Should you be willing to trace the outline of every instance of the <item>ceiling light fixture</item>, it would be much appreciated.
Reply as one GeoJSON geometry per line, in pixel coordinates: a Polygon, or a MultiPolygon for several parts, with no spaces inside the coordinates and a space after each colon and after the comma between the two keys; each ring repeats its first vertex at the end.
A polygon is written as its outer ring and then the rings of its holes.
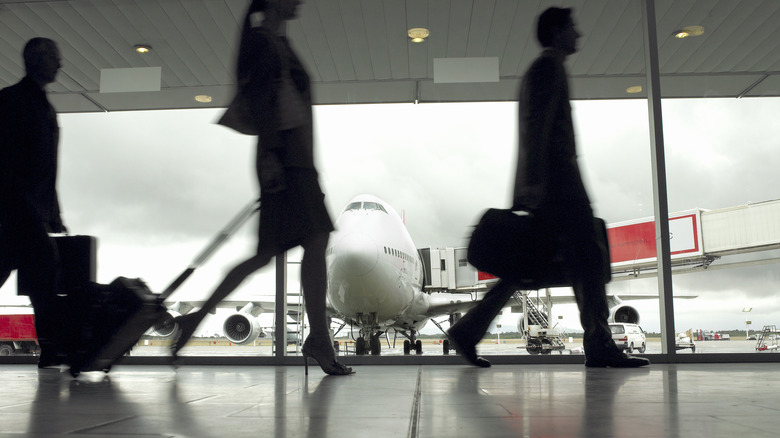
{"type": "Polygon", "coordinates": [[[149,53],[152,49],[150,45],[144,44],[137,44],[134,46],[134,50],[138,53],[145,54],[145,53],[149,53]]]}
{"type": "Polygon", "coordinates": [[[193,99],[200,103],[208,103],[212,102],[212,96],[206,95],[196,95],[193,99]]]}
{"type": "Polygon", "coordinates": [[[424,42],[427,37],[431,35],[429,29],[423,28],[413,28],[408,30],[408,35],[412,42],[417,43],[424,42]]]}
{"type": "Polygon", "coordinates": [[[692,26],[687,26],[681,29],[674,32],[674,37],[679,39],[683,39],[689,37],[701,36],[704,32],[704,28],[701,26],[696,25],[692,26]]]}
{"type": "Polygon", "coordinates": [[[690,35],[689,33],[683,30],[679,30],[674,33],[674,37],[678,39],[683,39],[689,37],[690,35]]]}
{"type": "Polygon", "coordinates": [[[634,94],[641,93],[643,89],[641,85],[637,85],[635,86],[631,86],[626,89],[626,92],[630,94],[634,94]]]}

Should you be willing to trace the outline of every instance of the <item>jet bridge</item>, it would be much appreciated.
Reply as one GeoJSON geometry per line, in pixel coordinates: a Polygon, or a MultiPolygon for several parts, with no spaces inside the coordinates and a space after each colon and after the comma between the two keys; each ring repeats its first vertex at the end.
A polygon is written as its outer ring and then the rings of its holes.
{"type": "MultiPolygon", "coordinates": [[[[780,248],[780,199],[714,210],[695,209],[669,215],[671,262],[675,273],[695,272],[707,269],[711,270],[780,262],[780,257],[765,257],[752,260],[732,261],[726,256],[754,253],[780,248]]],[[[654,217],[642,219],[606,225],[608,232],[613,280],[622,280],[655,276],[657,267],[654,217]]]]}
{"type": "Polygon", "coordinates": [[[441,249],[435,248],[422,248],[418,250],[424,265],[424,287],[428,292],[468,293],[488,290],[488,284],[496,282],[497,278],[493,277],[487,281],[483,278],[485,274],[480,272],[467,262],[467,247],[462,247],[441,249]]]}

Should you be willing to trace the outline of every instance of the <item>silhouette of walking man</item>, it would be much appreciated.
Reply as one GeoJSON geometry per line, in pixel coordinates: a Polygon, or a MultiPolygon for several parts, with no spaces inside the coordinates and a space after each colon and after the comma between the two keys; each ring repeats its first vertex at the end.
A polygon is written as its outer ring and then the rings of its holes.
{"type": "MultiPolygon", "coordinates": [[[[571,278],[584,332],[585,365],[589,367],[636,367],[650,364],[647,359],[628,356],[620,351],[613,341],[608,323],[609,311],[603,277],[604,269],[592,209],[578,168],[566,70],[564,64],[566,57],[576,52],[579,37],[569,8],[549,8],[539,16],[537,24],[537,37],[544,49],[540,56],[532,63],[523,80],[519,95],[519,151],[512,210],[529,211],[556,233],[571,278]]],[[[517,288],[507,280],[501,280],[479,303],[450,328],[448,334],[462,355],[475,366],[490,367],[490,362],[476,354],[476,345],[486,333],[489,325],[517,288]]]]}
{"type": "Polygon", "coordinates": [[[67,353],[58,337],[62,310],[55,302],[58,289],[58,273],[59,259],[56,246],[48,234],[66,231],[61,218],[56,185],[57,174],[59,129],[55,111],[47,99],[45,86],[54,81],[61,66],[59,50],[55,42],[46,38],[32,38],[25,46],[23,53],[26,75],[21,81],[0,91],[0,285],[5,282],[12,270],[18,269],[18,294],[29,296],[34,309],[36,330],[41,351],[38,367],[62,364],[67,353]]]}

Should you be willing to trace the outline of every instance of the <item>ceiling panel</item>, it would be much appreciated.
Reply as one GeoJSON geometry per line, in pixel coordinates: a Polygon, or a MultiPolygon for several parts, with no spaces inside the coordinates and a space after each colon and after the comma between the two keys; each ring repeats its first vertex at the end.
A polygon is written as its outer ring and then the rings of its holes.
{"type": "MultiPolygon", "coordinates": [[[[420,79],[429,77],[429,44],[411,44],[407,43],[409,54],[409,78],[420,79]]],[[[427,2],[422,2],[414,0],[406,0],[406,25],[407,29],[422,27],[427,28],[429,27],[427,2]]]]}
{"type": "Polygon", "coordinates": [[[370,49],[367,38],[366,24],[363,18],[363,8],[361,0],[340,0],[341,23],[333,22],[329,22],[327,26],[342,27],[348,42],[350,59],[355,76],[358,81],[369,81],[373,79],[373,68],[371,64],[370,49]]]}
{"type": "MultiPolygon", "coordinates": [[[[575,19],[582,36],[579,52],[568,59],[574,99],[642,98],[644,93],[627,95],[627,86],[645,84],[641,1],[637,0],[309,0],[300,7],[299,18],[288,26],[288,36],[312,76],[316,104],[514,100],[518,83],[525,70],[539,52],[534,23],[537,14],[554,3],[575,7],[575,19]],[[433,62],[434,58],[498,56],[500,83],[433,84],[433,62]],[[420,45],[409,42],[405,32],[412,27],[428,27],[432,32],[428,40],[420,45]]],[[[52,100],[59,112],[110,111],[171,108],[193,108],[225,106],[233,92],[237,39],[247,0],[0,0],[0,88],[15,83],[23,74],[20,52],[25,41],[34,36],[47,36],[59,43],[65,64],[56,83],[49,85],[52,100]],[[99,93],[101,68],[161,67],[161,92],[147,93],[99,93]],[[136,43],[150,44],[154,51],[143,56],[131,50],[136,43]],[[203,104],[194,101],[195,94],[212,94],[212,103],[203,104]]],[[[662,95],[668,97],[780,96],[780,2],[773,0],[656,0],[662,95]],[[674,31],[693,24],[706,28],[702,36],[680,40],[673,37],[674,31]]]]}

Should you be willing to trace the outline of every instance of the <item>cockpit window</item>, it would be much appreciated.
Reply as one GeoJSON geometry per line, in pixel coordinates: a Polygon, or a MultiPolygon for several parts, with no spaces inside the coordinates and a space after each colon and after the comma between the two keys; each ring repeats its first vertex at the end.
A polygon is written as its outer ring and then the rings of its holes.
{"type": "Polygon", "coordinates": [[[355,202],[351,203],[346,207],[345,211],[355,210],[359,210],[361,207],[361,202],[355,202]]]}
{"type": "Polygon", "coordinates": [[[378,210],[387,213],[386,209],[379,203],[375,202],[353,202],[346,207],[345,211],[356,210],[362,209],[371,211],[374,210],[378,210]]]}
{"type": "Polygon", "coordinates": [[[381,204],[374,202],[364,202],[362,207],[366,210],[379,210],[384,212],[387,213],[383,206],[381,204]]]}

